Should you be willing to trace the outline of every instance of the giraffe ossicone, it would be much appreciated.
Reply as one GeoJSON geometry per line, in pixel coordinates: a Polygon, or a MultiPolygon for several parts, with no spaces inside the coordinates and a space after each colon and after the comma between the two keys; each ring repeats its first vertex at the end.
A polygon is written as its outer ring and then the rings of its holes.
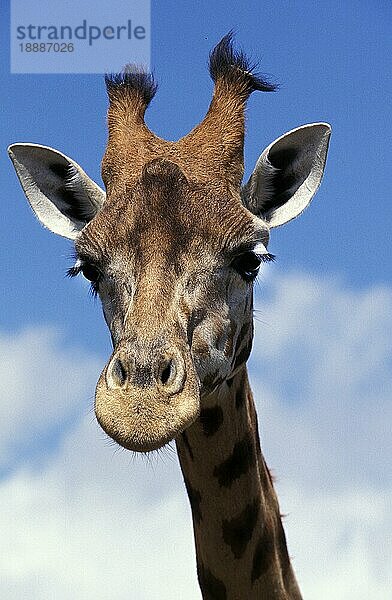
{"type": "Polygon", "coordinates": [[[101,167],[106,192],[93,182],[75,161],[54,149],[35,144],[13,144],[8,150],[28,201],[39,221],[53,232],[74,241],[77,259],[69,274],[84,274],[101,299],[114,350],[96,385],[95,410],[99,422],[110,437],[126,448],[147,453],[175,439],[192,511],[195,537],[198,576],[203,598],[220,600],[297,599],[301,597],[289,559],[277,499],[260,448],[256,415],[246,370],[253,337],[253,282],[264,263],[274,257],[268,252],[269,230],[297,217],[308,206],[322,179],[331,127],[325,123],[306,124],[280,137],[263,151],[248,182],[243,186],[244,108],[252,91],[274,91],[274,86],[254,72],[244,54],[235,50],[229,33],[210,54],[210,72],[215,84],[213,98],[204,120],[177,142],[167,142],[151,132],[144,122],[144,113],[157,88],[152,75],[133,68],[105,79],[109,97],[107,146],[101,167]]]}

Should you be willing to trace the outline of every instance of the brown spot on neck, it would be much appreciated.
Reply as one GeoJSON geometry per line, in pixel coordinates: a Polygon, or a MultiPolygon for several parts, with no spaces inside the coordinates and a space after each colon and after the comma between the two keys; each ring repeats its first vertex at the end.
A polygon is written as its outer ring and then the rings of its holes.
{"type": "Polygon", "coordinates": [[[248,431],[242,440],[235,443],[232,453],[221,463],[215,467],[213,473],[222,487],[231,487],[235,480],[239,479],[242,475],[246,475],[250,469],[255,466],[255,454],[252,434],[248,431]]]}
{"type": "Polygon", "coordinates": [[[213,436],[219,429],[223,423],[224,417],[223,410],[221,406],[217,405],[210,408],[201,409],[199,418],[205,435],[209,437],[213,436]]]}
{"type": "Polygon", "coordinates": [[[256,497],[253,501],[246,505],[242,511],[231,519],[225,519],[222,524],[223,536],[224,541],[229,545],[234,556],[237,559],[241,558],[244,554],[253,535],[258,519],[260,507],[260,499],[256,497]]]}

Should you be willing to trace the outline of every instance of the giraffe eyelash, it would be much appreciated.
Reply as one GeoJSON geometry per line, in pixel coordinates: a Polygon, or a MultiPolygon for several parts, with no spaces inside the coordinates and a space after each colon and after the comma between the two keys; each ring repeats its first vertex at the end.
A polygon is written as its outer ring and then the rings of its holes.
{"type": "Polygon", "coordinates": [[[72,278],[78,276],[81,271],[82,262],[81,261],[78,257],[74,256],[73,258],[75,259],[75,264],[66,271],[66,276],[72,278]]]}
{"type": "Polygon", "coordinates": [[[268,252],[264,254],[262,254],[260,255],[255,253],[257,257],[258,258],[259,258],[261,262],[265,263],[274,262],[276,259],[276,255],[273,254],[268,252]]]}
{"type": "Polygon", "coordinates": [[[260,261],[265,263],[274,261],[276,257],[276,256],[268,252],[267,248],[266,247],[262,242],[258,242],[253,248],[252,251],[257,257],[260,261]]]}
{"type": "Polygon", "coordinates": [[[90,282],[90,292],[93,297],[97,296],[100,282],[102,277],[102,275],[98,267],[91,263],[84,262],[78,257],[76,257],[76,261],[73,267],[69,268],[66,273],[67,276],[72,278],[78,276],[81,272],[85,278],[90,282]]]}

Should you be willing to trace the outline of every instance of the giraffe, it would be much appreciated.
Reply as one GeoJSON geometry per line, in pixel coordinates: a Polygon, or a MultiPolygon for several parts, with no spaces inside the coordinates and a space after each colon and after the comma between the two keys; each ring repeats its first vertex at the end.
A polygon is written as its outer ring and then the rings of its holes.
{"type": "Polygon", "coordinates": [[[198,582],[204,600],[296,600],[302,598],[288,553],[277,497],[260,447],[257,418],[246,366],[253,340],[253,282],[263,264],[275,258],[268,252],[269,231],[297,217],[309,204],[322,179],[331,127],[325,123],[314,123],[295,128],[273,142],[262,153],[248,182],[242,185],[244,166],[244,115],[247,99],[253,91],[273,91],[276,87],[256,73],[243,53],[235,49],[231,32],[210,53],[209,70],[215,86],[212,100],[204,120],[177,142],[166,141],[153,134],[144,122],[144,113],[157,88],[153,75],[128,65],[120,74],[105,76],[108,95],[108,142],[101,166],[106,192],[93,182],[75,161],[54,149],[36,144],[13,144],[8,150],[26,196],[38,220],[53,232],[75,242],[75,263],[69,270],[70,277],[81,274],[91,282],[92,291],[100,297],[114,349],[98,380],[95,396],[95,414],[103,430],[120,445],[136,452],[150,452],[175,440],[193,520],[198,582]]]}

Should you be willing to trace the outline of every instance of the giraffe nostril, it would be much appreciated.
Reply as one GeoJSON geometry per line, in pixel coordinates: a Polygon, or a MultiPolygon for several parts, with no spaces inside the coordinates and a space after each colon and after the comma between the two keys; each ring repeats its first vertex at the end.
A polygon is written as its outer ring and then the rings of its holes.
{"type": "Polygon", "coordinates": [[[158,387],[164,395],[171,396],[179,393],[183,388],[186,376],[185,369],[185,363],[183,358],[179,352],[173,351],[162,358],[156,373],[156,380],[158,387]]]}
{"type": "Polygon", "coordinates": [[[175,378],[176,374],[176,368],[175,363],[172,358],[166,361],[166,364],[162,364],[159,376],[159,380],[161,384],[165,386],[170,384],[175,378]]]}
{"type": "Polygon", "coordinates": [[[107,382],[110,387],[122,387],[126,383],[127,377],[127,372],[120,358],[116,357],[112,361],[109,366],[107,372],[107,382]]]}

